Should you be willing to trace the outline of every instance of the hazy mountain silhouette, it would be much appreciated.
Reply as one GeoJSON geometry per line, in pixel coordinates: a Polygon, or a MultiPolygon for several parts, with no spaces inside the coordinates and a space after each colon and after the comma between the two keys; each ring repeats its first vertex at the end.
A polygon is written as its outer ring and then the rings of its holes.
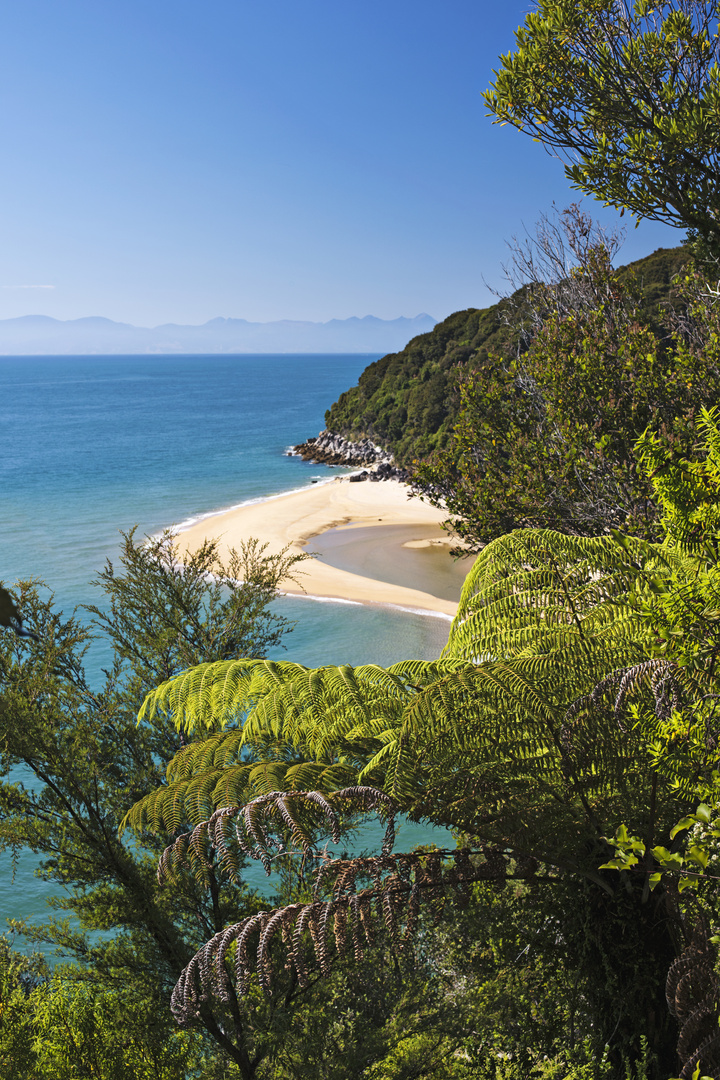
{"type": "Polygon", "coordinates": [[[264,323],[231,318],[215,318],[201,325],[166,324],[152,328],[137,327],[100,317],[89,317],[65,321],[38,315],[0,320],[0,355],[163,354],[212,353],[295,353],[311,352],[332,353],[386,353],[402,349],[411,338],[431,330],[437,321],[424,313],[413,318],[381,319],[368,315],[363,318],[333,319],[324,323],[286,320],[264,323]]]}

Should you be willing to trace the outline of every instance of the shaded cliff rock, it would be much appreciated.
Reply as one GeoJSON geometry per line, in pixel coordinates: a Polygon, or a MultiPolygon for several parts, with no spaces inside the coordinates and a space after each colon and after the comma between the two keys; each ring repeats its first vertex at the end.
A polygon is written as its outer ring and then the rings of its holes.
{"type": "Polygon", "coordinates": [[[369,470],[365,469],[358,473],[351,474],[349,478],[349,482],[360,482],[364,481],[377,482],[388,480],[397,480],[403,483],[407,483],[410,478],[410,474],[408,470],[387,462],[383,462],[369,470]]]}

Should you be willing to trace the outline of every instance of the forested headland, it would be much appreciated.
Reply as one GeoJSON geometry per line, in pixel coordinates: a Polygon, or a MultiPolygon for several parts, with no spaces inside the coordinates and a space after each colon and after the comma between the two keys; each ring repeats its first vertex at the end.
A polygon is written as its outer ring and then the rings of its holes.
{"type": "MultiPolygon", "coordinates": [[[[414,338],[399,353],[391,353],[367,366],[355,387],[349,388],[328,410],[325,417],[327,429],[352,441],[370,438],[391,451],[399,465],[406,466],[448,446],[460,409],[459,383],[464,373],[474,369],[482,371],[491,356],[513,357],[520,345],[517,321],[511,314],[523,303],[524,287],[490,307],[456,312],[436,325],[433,330],[414,338]]],[[[673,279],[688,259],[687,247],[659,251],[617,270],[620,282],[632,275],[639,286],[640,296],[638,315],[640,321],[661,332],[663,307],[670,299],[673,279]]]]}
{"type": "Polygon", "coordinates": [[[181,567],[171,534],[147,544],[128,533],[117,565],[107,564],[96,580],[100,602],[81,614],[63,615],[37,582],[8,583],[0,594],[1,844],[11,854],[27,846],[41,858],[41,874],[63,886],[57,917],[40,927],[14,926],[38,952],[19,952],[7,938],[0,953],[0,1062],[6,1074],[31,1077],[286,1080],[654,1080],[720,1078],[720,240],[720,43],[717,5],[694,0],[626,5],[607,0],[539,0],[484,96],[491,116],[541,140],[563,158],[574,187],[615,207],[683,227],[687,244],[616,269],[617,242],[576,205],[547,218],[514,249],[510,295],[490,309],[457,313],[403,350],[372,365],[328,413],[328,426],[352,437],[372,435],[412,467],[415,492],[453,514],[459,534],[477,551],[444,652],[433,661],[311,667],[265,657],[287,628],[271,603],[297,562],[250,542],[222,566],[211,543],[181,567]],[[395,825],[404,816],[450,829],[455,846],[404,849],[395,825]],[[90,632],[104,636],[114,657],[100,687],[89,684],[83,660],[90,632]],[[376,850],[352,855],[353,828],[376,817],[385,833],[376,850]],[[247,887],[251,863],[274,873],[271,897],[247,887]],[[44,951],[59,948],[64,961],[51,972],[44,951]]]}

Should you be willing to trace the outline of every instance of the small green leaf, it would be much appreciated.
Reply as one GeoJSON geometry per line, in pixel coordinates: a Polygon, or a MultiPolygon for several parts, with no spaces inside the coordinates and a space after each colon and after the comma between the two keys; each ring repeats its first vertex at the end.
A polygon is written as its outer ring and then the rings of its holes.
{"type": "Polygon", "coordinates": [[[674,826],[670,833],[670,838],[674,839],[677,834],[692,827],[697,821],[696,815],[692,815],[684,818],[674,826]]]}
{"type": "Polygon", "coordinates": [[[672,869],[680,869],[683,864],[683,859],[680,855],[672,853],[666,848],[661,846],[656,846],[652,851],[653,857],[663,866],[672,869]]]}
{"type": "Polygon", "coordinates": [[[697,846],[693,846],[688,851],[687,855],[690,860],[700,866],[704,870],[706,867],[709,860],[709,855],[706,850],[697,846]]]}
{"type": "Polygon", "coordinates": [[[616,869],[620,870],[625,869],[638,863],[638,859],[634,855],[628,854],[621,854],[614,859],[602,864],[598,869],[616,869]]]}

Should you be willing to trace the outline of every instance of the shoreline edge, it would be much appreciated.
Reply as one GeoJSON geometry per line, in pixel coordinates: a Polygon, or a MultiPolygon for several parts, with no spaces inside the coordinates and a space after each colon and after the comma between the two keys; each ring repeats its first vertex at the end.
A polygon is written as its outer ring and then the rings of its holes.
{"type": "MultiPolygon", "coordinates": [[[[426,542],[428,525],[438,529],[432,540],[434,546],[452,547],[453,539],[440,525],[448,515],[416,498],[410,498],[406,485],[396,480],[386,480],[376,483],[351,483],[346,475],[286,493],[276,495],[196,518],[192,524],[178,526],[177,541],[181,552],[194,550],[206,539],[217,540],[221,558],[231,548],[252,537],[267,545],[272,555],[288,547],[292,553],[307,553],[311,539],[335,528],[348,529],[381,525],[417,526],[422,535],[417,542],[426,542]]],[[[336,568],[316,557],[302,563],[298,571],[301,583],[284,582],[280,594],[303,596],[310,598],[390,606],[420,613],[454,617],[458,603],[436,597],[422,589],[408,588],[336,568]]]]}

